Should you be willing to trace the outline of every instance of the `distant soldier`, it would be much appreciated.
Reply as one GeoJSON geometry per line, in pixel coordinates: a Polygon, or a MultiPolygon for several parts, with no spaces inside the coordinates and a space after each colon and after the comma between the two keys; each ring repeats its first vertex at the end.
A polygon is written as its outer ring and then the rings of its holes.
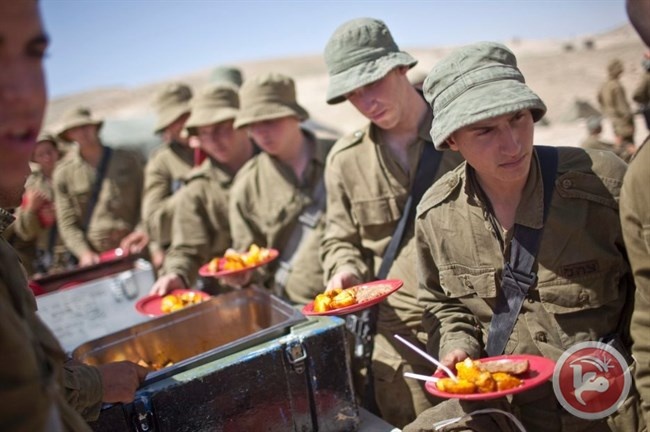
{"type": "Polygon", "coordinates": [[[90,109],[79,107],[66,112],[63,117],[63,124],[58,135],[62,140],[78,143],[78,149],[72,151],[56,168],[54,174],[55,207],[58,226],[61,237],[68,248],[76,257],[81,267],[98,263],[100,253],[120,247],[127,253],[142,251],[147,246],[148,238],[142,229],[139,229],[143,179],[142,166],[137,155],[130,151],[112,148],[103,144],[98,133],[104,121],[93,118],[90,109]]]}
{"type": "Polygon", "coordinates": [[[55,167],[61,156],[55,136],[43,131],[38,137],[36,146],[32,155],[33,168],[32,173],[27,181],[22,203],[15,212],[16,220],[12,225],[15,235],[13,245],[27,254],[21,257],[29,275],[37,273],[41,274],[64,269],[67,264],[66,248],[61,239],[57,229],[54,202],[54,194],[52,178],[55,167]]]}
{"type": "Polygon", "coordinates": [[[643,113],[647,128],[650,130],[650,51],[645,53],[642,65],[645,71],[645,72],[642,76],[640,81],[633,93],[633,100],[640,105],[640,111],[643,113]]]}
{"type": "MultiPolygon", "coordinates": [[[[251,244],[280,250],[280,257],[258,273],[262,281],[278,295],[300,304],[309,303],[324,287],[321,267],[318,257],[318,248],[324,226],[325,192],[323,174],[328,145],[301,127],[300,123],[308,118],[308,112],[296,102],[295,83],[290,77],[275,73],[268,73],[246,80],[239,93],[241,106],[235,121],[235,128],[245,128],[253,140],[263,151],[245,165],[238,174],[230,198],[230,219],[233,248],[240,251],[247,250],[251,244]]],[[[250,271],[243,276],[226,280],[228,284],[239,285],[247,283],[252,275],[250,271]]]]}
{"type": "Polygon", "coordinates": [[[607,69],[609,78],[602,86],[599,91],[597,97],[599,103],[602,111],[607,118],[611,121],[616,139],[616,145],[620,147],[626,147],[628,152],[634,153],[634,124],[632,111],[626,97],[626,93],[619,79],[624,70],[622,62],[618,59],[614,59],[608,64],[607,69]]]}
{"type": "Polygon", "coordinates": [[[171,227],[173,211],[177,206],[173,197],[183,183],[183,179],[190,171],[194,163],[194,151],[189,146],[187,137],[182,134],[184,126],[190,114],[190,101],[192,94],[190,87],[182,83],[174,83],[165,87],[157,96],[155,100],[155,107],[158,118],[155,131],[162,136],[163,144],[151,156],[145,167],[144,180],[144,188],[142,206],[142,218],[151,241],[150,248],[153,263],[156,268],[160,267],[164,259],[164,255],[171,242],[171,227]]]}
{"type": "Polygon", "coordinates": [[[437,179],[460,163],[463,159],[455,152],[439,152],[434,149],[429,133],[433,114],[421,93],[408,79],[407,73],[417,62],[410,54],[399,50],[385,23],[376,19],[362,18],[346,22],[337,28],[325,47],[325,60],[330,75],[326,102],[333,104],[348,101],[370,121],[364,128],[338,140],[328,157],[325,176],[328,195],[326,229],[321,248],[321,257],[328,289],[350,286],[377,278],[395,277],[404,280],[405,285],[379,305],[373,349],[366,334],[374,331],[375,317],[366,315],[348,317],[349,327],[358,333],[354,367],[361,374],[370,364],[371,349],[374,381],[370,383],[356,383],[357,391],[369,408],[375,395],[382,417],[395,426],[401,427],[413,420],[418,413],[431,406],[433,402],[424,390],[421,382],[403,379],[403,372],[431,373],[431,366],[394,338],[395,333],[424,348],[418,337],[425,334],[420,322],[423,310],[417,301],[414,256],[405,245],[413,240],[413,223],[418,199],[417,188],[423,193],[437,179]],[[396,229],[404,217],[406,230],[400,233],[396,229]],[[360,326],[354,323],[358,320],[364,323],[360,326]]]}
{"type": "Polygon", "coordinates": [[[172,241],[161,271],[161,275],[151,290],[153,294],[163,295],[174,289],[191,287],[195,284],[199,267],[215,256],[222,256],[232,243],[228,215],[228,198],[235,174],[254,155],[254,148],[244,129],[234,129],[233,124],[239,108],[239,101],[236,88],[226,84],[212,84],[192,101],[192,113],[186,124],[189,134],[196,137],[201,149],[208,157],[201,166],[196,168],[190,173],[186,184],[174,199],[177,207],[173,217],[172,230],[172,241]]]}
{"type": "Polygon", "coordinates": [[[624,161],[629,162],[629,161],[633,155],[629,153],[625,147],[619,147],[612,143],[602,141],[600,136],[602,131],[601,117],[593,116],[587,119],[586,124],[588,135],[581,144],[581,148],[609,151],[613,152],[623,159],[624,161]]]}

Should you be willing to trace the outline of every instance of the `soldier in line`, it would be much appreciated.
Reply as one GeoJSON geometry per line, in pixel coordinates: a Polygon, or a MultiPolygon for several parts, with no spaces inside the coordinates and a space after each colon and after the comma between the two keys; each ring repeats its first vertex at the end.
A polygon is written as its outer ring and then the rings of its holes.
{"type": "Polygon", "coordinates": [[[52,182],[52,177],[55,167],[61,156],[55,136],[43,131],[39,136],[32,156],[33,168],[25,187],[26,188],[21,205],[16,210],[15,215],[16,219],[12,226],[14,233],[14,241],[9,241],[17,250],[25,252],[21,259],[29,275],[45,273],[65,269],[67,263],[66,248],[58,234],[54,204],[54,194],[52,182]]]}
{"type": "Polygon", "coordinates": [[[56,168],[54,174],[54,182],[56,217],[60,234],[67,247],[76,257],[80,266],[86,266],[98,263],[100,253],[120,247],[128,254],[141,252],[147,246],[148,237],[139,226],[143,178],[143,171],[139,158],[132,152],[121,149],[112,149],[101,142],[99,134],[103,121],[94,118],[88,108],[77,107],[64,114],[61,129],[58,136],[65,141],[78,143],[78,148],[70,153],[56,168]]]}
{"type": "Polygon", "coordinates": [[[161,275],[152,288],[152,294],[163,295],[174,289],[191,287],[195,284],[199,267],[215,256],[222,256],[232,243],[228,216],[228,198],[235,174],[254,154],[254,148],[244,129],[234,129],[233,124],[239,108],[239,100],[236,88],[224,83],[209,85],[192,103],[192,113],[186,124],[190,136],[196,137],[201,149],[208,157],[201,166],[196,168],[190,173],[185,187],[180,191],[175,199],[177,207],[172,221],[172,242],[161,271],[161,275]]]}
{"type": "MultiPolygon", "coordinates": [[[[648,137],[638,151],[625,176],[620,199],[620,215],[624,241],[632,268],[636,285],[634,308],[631,321],[631,334],[634,342],[632,352],[637,364],[635,372],[635,382],[642,400],[642,412],[646,425],[650,425],[650,316],[648,312],[650,308],[650,188],[650,146],[648,137]]],[[[650,47],[650,0],[627,0],[627,11],[631,22],[649,49],[650,47]]]]}
{"type": "Polygon", "coordinates": [[[612,143],[606,142],[601,140],[602,127],[601,118],[596,116],[592,116],[587,119],[586,124],[588,135],[581,144],[581,147],[587,149],[610,151],[615,153],[622,159],[627,162],[632,158],[633,154],[628,153],[625,147],[619,147],[612,143]]]}
{"type": "MultiPolygon", "coordinates": [[[[426,146],[435,154],[429,133],[433,113],[422,95],[409,81],[407,73],[417,62],[411,55],[399,49],[383,21],[362,17],[342,24],[329,39],[325,49],[325,60],[329,73],[327,103],[334,104],[348,101],[370,121],[364,128],[338,140],[328,156],[325,175],[327,194],[326,228],[321,247],[321,257],[328,289],[350,286],[376,278],[383,259],[416,181],[416,172],[426,146]]],[[[391,424],[400,427],[414,420],[417,414],[431,406],[433,402],[421,382],[404,379],[403,372],[432,373],[431,365],[393,338],[393,334],[399,334],[424,348],[417,336],[425,336],[421,323],[422,309],[417,302],[413,259],[404,248],[391,265],[390,277],[402,279],[406,284],[380,304],[372,360],[375,396],[382,417],[391,424]],[[409,261],[401,266],[397,264],[401,259],[409,261]]],[[[440,153],[440,167],[419,180],[425,188],[461,162],[462,158],[455,152],[440,153]]],[[[414,208],[401,244],[412,243],[414,208]]],[[[355,369],[363,369],[363,362],[354,360],[355,369]]],[[[356,388],[365,398],[362,389],[356,388]]]]}
{"type": "MultiPolygon", "coordinates": [[[[2,365],[0,371],[0,428],[3,432],[26,431],[91,431],[80,415],[92,420],[97,417],[102,403],[130,402],[148,370],[128,362],[121,362],[103,366],[99,368],[71,363],[64,364],[65,354],[52,334],[37,316],[35,300],[28,287],[24,272],[15,252],[0,235],[0,346],[2,365]]],[[[46,94],[42,62],[48,43],[39,15],[38,2],[33,0],[16,2],[6,1],[0,2],[0,129],[0,234],[14,221],[6,209],[20,205],[25,180],[30,173],[29,161],[36,144],[36,138],[44,115],[46,94]]]]}
{"type": "Polygon", "coordinates": [[[644,56],[642,63],[643,68],[645,72],[642,76],[640,81],[633,93],[632,99],[640,105],[640,112],[644,115],[644,119],[648,130],[650,130],[650,51],[647,51],[644,56]]]}
{"type": "Polygon", "coordinates": [[[150,239],[150,248],[152,263],[155,268],[160,268],[163,262],[166,250],[171,242],[171,227],[173,212],[177,206],[175,202],[175,194],[182,186],[184,177],[189,173],[194,164],[194,150],[190,148],[187,137],[182,134],[184,126],[190,114],[190,101],[192,94],[190,87],[182,83],[173,83],[168,85],[156,96],[155,107],[158,118],[155,133],[160,134],[163,141],[163,145],[153,152],[146,165],[144,175],[144,189],[142,201],[142,218],[150,239]]]}
{"type": "Polygon", "coordinates": [[[607,65],[608,80],[603,84],[598,93],[597,98],[604,115],[611,121],[616,139],[616,146],[625,148],[627,152],[633,154],[635,150],[634,141],[634,133],[635,129],[633,115],[632,111],[626,97],[626,92],[619,79],[624,70],[622,62],[618,59],[614,59],[607,65]]]}
{"type": "MultiPolygon", "coordinates": [[[[539,121],[547,110],[543,102],[526,84],[512,52],[499,43],[484,42],[461,48],[436,64],[425,81],[424,94],[433,109],[432,140],[436,147],[459,151],[467,161],[438,181],[420,201],[416,222],[416,241],[419,288],[418,297],[425,307],[423,322],[429,334],[431,353],[449,367],[468,357],[473,359],[504,354],[531,354],[557,360],[565,351],[580,342],[608,340],[624,354],[629,345],[629,323],[634,289],[619,222],[617,199],[627,165],[613,154],[568,147],[558,148],[533,146],[534,122],[539,121]],[[525,297],[522,292],[525,279],[530,281],[525,297]],[[513,273],[523,275],[514,280],[513,273]]],[[[507,431],[517,429],[502,412],[473,413],[480,408],[495,408],[516,415],[527,431],[643,431],[646,427],[638,416],[638,394],[632,389],[616,412],[601,420],[585,420],[572,415],[557,401],[551,381],[506,399],[473,402],[450,399],[422,413],[416,421],[404,428],[405,432],[443,430],[507,431]],[[453,423],[436,430],[435,422],[459,418],[453,423]]]]}
{"type": "MultiPolygon", "coordinates": [[[[251,244],[280,250],[280,257],[255,275],[278,295],[296,303],[305,304],[312,300],[316,294],[323,291],[322,272],[318,256],[318,247],[324,226],[325,193],[323,175],[328,144],[318,139],[310,132],[301,128],[300,123],[308,118],[308,112],[297,103],[294,82],[290,77],[275,73],[267,73],[245,81],[239,92],[241,106],[235,121],[235,128],[244,128],[262,151],[239,171],[231,192],[229,216],[234,249],[241,251],[248,249],[251,244]]],[[[247,284],[253,275],[253,271],[223,280],[228,284],[238,286],[247,284]]]]}

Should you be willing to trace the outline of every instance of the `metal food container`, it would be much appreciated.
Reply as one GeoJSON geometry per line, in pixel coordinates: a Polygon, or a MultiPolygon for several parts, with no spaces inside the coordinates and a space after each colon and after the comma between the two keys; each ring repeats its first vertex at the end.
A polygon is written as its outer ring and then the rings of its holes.
{"type": "Polygon", "coordinates": [[[172,365],[147,374],[146,385],[175,374],[269,340],[289,332],[290,327],[306,319],[301,313],[286,303],[258,288],[232,292],[214,297],[204,302],[108,335],[81,345],[74,350],[72,357],[89,365],[98,365],[116,361],[129,360],[133,362],[144,362],[150,365],[172,365]]]}
{"type": "Polygon", "coordinates": [[[210,300],[83,344],[72,352],[75,359],[95,365],[123,359],[156,363],[171,361],[172,365],[150,373],[130,404],[117,404],[103,408],[98,420],[89,424],[95,432],[114,431],[170,432],[231,431],[306,431],[333,432],[358,430],[360,423],[359,410],[353,393],[347,344],[343,320],[335,317],[306,318],[295,308],[262,289],[250,288],[214,297],[210,300]]]}

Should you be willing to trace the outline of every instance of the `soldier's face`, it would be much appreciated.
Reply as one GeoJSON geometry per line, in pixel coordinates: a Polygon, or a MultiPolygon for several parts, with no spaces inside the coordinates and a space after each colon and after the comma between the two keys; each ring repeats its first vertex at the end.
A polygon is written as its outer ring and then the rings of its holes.
{"type": "Polygon", "coordinates": [[[20,203],[25,181],[30,172],[29,161],[36,143],[36,139],[43,117],[46,100],[46,93],[42,62],[48,43],[41,23],[36,0],[22,0],[20,1],[0,1],[0,207],[14,207],[20,203]]]}
{"type": "Polygon", "coordinates": [[[251,137],[258,146],[264,151],[274,156],[281,156],[292,150],[287,148],[290,142],[292,142],[291,137],[295,134],[296,130],[299,126],[299,120],[294,117],[282,117],[282,118],[252,123],[248,129],[251,137]]]}
{"type": "Polygon", "coordinates": [[[225,164],[230,162],[237,151],[237,133],[233,127],[234,120],[228,120],[220,123],[197,127],[197,134],[201,149],[217,161],[225,164]]]}
{"type": "Polygon", "coordinates": [[[487,182],[493,186],[505,186],[526,181],[530,168],[533,146],[534,124],[532,116],[529,110],[524,110],[513,114],[504,115],[476,123],[456,131],[448,140],[449,148],[455,151],[459,151],[476,172],[480,182],[487,182]]]}
{"type": "Polygon", "coordinates": [[[187,140],[181,138],[181,133],[187,120],[189,117],[189,113],[182,115],[173,122],[162,131],[162,137],[163,141],[168,143],[174,141],[179,142],[185,144],[187,140]]]}
{"type": "Polygon", "coordinates": [[[56,144],[50,141],[42,141],[37,144],[32,157],[33,161],[41,166],[44,172],[49,176],[53,171],[55,165],[59,158],[59,153],[56,147],[56,144]]]}
{"type": "Polygon", "coordinates": [[[362,115],[381,129],[389,130],[397,126],[404,115],[405,108],[401,102],[404,86],[411,86],[406,77],[407,68],[401,67],[393,70],[381,79],[348,93],[346,97],[362,115]]]}
{"type": "Polygon", "coordinates": [[[98,126],[96,125],[89,124],[71,128],[65,132],[65,137],[68,141],[75,142],[82,146],[95,142],[97,138],[98,130],[98,126]]]}

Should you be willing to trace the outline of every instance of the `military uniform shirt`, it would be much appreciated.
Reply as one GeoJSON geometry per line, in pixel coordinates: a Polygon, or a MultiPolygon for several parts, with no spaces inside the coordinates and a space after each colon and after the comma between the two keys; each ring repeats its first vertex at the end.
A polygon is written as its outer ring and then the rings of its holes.
{"type": "MultiPolygon", "coordinates": [[[[348,270],[363,280],[371,280],[379,269],[384,254],[398,223],[410,192],[424,145],[432,145],[429,131],[433,115],[428,109],[428,114],[421,124],[418,133],[418,139],[408,149],[408,172],[401,167],[386,144],[381,139],[375,126],[371,122],[366,128],[338,141],[329,154],[325,176],[327,193],[327,226],[323,237],[321,251],[325,281],[341,271],[348,270]]],[[[380,304],[380,322],[402,331],[404,321],[411,327],[419,326],[422,312],[415,299],[415,285],[411,284],[397,291],[380,304]]],[[[432,183],[461,162],[462,158],[457,152],[445,151],[432,183]]],[[[406,244],[414,232],[411,228],[404,233],[402,244],[406,244]]],[[[388,276],[402,279],[410,279],[408,275],[392,272],[388,276]]],[[[414,262],[404,267],[415,269],[414,262]]],[[[399,253],[394,262],[401,260],[399,253]]]]}
{"type": "MultiPolygon", "coordinates": [[[[292,169],[263,151],[249,161],[237,174],[231,194],[229,216],[234,249],[239,251],[246,250],[253,242],[259,246],[279,249],[280,253],[290,237],[304,208],[310,205],[316,192],[316,187],[322,179],[327,148],[325,143],[316,139],[310,132],[302,131],[308,135],[310,144],[314,146],[311,158],[301,180],[297,179],[292,169]]],[[[315,295],[323,290],[322,271],[318,257],[318,247],[324,226],[324,216],[300,248],[305,251],[292,262],[293,267],[285,288],[285,294],[294,302],[305,304],[313,299],[315,295]]],[[[263,277],[267,277],[275,271],[279,260],[265,266],[263,277]]]]}
{"type": "MultiPolygon", "coordinates": [[[[544,227],[536,265],[538,281],[530,290],[505,348],[505,354],[527,354],[540,355],[557,361],[564,351],[579,342],[595,341],[624,329],[634,288],[630,280],[630,269],[626,260],[618,216],[618,198],[626,164],[609,152],[587,151],[575,148],[559,148],[558,174],[547,221],[543,222],[543,185],[537,157],[533,158],[531,168],[515,218],[515,223],[533,228],[544,227]]],[[[418,207],[416,233],[419,285],[418,297],[425,307],[423,323],[429,335],[429,348],[436,356],[443,357],[454,349],[462,349],[472,358],[484,357],[485,341],[495,305],[505,257],[509,257],[512,229],[503,234],[503,247],[495,230],[494,218],[479,197],[473,170],[464,164],[448,174],[426,193],[418,207]]],[[[560,423],[552,423],[560,411],[550,383],[514,396],[513,403],[528,406],[521,417],[529,430],[583,430],[585,421],[564,413],[560,423]]]]}
{"type": "Polygon", "coordinates": [[[633,354],[637,362],[636,375],[636,384],[643,402],[642,406],[646,424],[650,424],[650,189],[650,147],[647,139],[645,143],[637,153],[625,177],[620,199],[621,221],[626,248],[633,271],[636,285],[635,306],[631,324],[631,331],[634,342],[633,349],[633,354]]]}
{"type": "Polygon", "coordinates": [[[97,169],[84,161],[77,150],[56,167],[54,174],[55,200],[57,220],[60,234],[67,247],[78,257],[86,251],[91,250],[98,253],[119,247],[120,242],[125,236],[134,231],[140,220],[140,209],[143,185],[143,175],[142,166],[136,155],[129,151],[121,149],[113,149],[112,154],[90,222],[85,233],[82,228],[97,174],[97,169]]]}
{"type": "MultiPolygon", "coordinates": [[[[37,316],[35,299],[28,288],[24,271],[15,252],[0,235],[0,333],[0,349],[2,361],[0,383],[0,428],[3,432],[24,431],[56,430],[57,416],[66,431],[91,431],[78,413],[82,413],[88,420],[96,419],[100,413],[102,390],[100,373],[96,368],[83,365],[64,365],[65,355],[54,336],[37,316]]],[[[14,218],[7,212],[0,208],[0,234],[4,231],[14,218]]]]}
{"type": "Polygon", "coordinates": [[[144,188],[142,206],[142,219],[146,226],[154,249],[159,247],[166,248],[171,242],[171,229],[173,210],[178,207],[175,201],[175,192],[179,190],[193,166],[193,149],[176,142],[173,142],[164,146],[154,153],[146,164],[144,176],[144,188]]]}
{"type": "Polygon", "coordinates": [[[199,267],[214,257],[223,255],[227,248],[231,246],[231,240],[228,216],[228,204],[229,192],[233,179],[217,162],[207,158],[202,165],[191,173],[186,186],[176,194],[174,199],[177,206],[173,217],[172,230],[172,242],[164,262],[162,274],[176,273],[182,277],[190,287],[195,283],[199,267]]]}
{"type": "Polygon", "coordinates": [[[634,101],[641,105],[645,106],[650,104],[650,72],[646,72],[642,77],[641,81],[635,89],[632,97],[634,101]]]}

